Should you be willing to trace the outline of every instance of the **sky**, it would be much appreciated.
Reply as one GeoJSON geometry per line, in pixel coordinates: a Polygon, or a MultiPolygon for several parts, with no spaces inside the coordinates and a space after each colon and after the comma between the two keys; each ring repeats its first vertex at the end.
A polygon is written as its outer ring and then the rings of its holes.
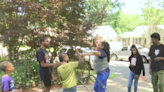
{"type": "Polygon", "coordinates": [[[118,0],[126,5],[122,6],[122,11],[127,14],[141,14],[142,12],[140,7],[143,5],[142,0],[118,0]]]}

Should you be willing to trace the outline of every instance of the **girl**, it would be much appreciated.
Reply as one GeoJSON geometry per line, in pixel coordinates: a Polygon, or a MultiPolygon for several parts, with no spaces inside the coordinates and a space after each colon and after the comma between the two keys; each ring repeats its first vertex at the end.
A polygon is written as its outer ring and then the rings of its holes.
{"type": "Polygon", "coordinates": [[[133,80],[134,80],[134,92],[137,92],[138,82],[139,77],[141,73],[141,70],[143,70],[143,75],[145,75],[144,66],[143,62],[142,57],[139,53],[137,47],[134,45],[132,45],[131,50],[132,53],[130,57],[129,56],[130,66],[129,64],[130,71],[128,83],[128,92],[131,92],[131,88],[133,80]]]}
{"type": "MultiPolygon", "coordinates": [[[[103,83],[106,87],[108,76],[109,78],[110,71],[108,61],[109,63],[110,57],[109,58],[110,54],[109,49],[109,44],[106,42],[102,42],[98,43],[96,47],[97,47],[97,51],[80,54],[83,56],[88,56],[93,55],[95,56],[94,65],[94,69],[97,74],[97,79],[102,82],[102,85],[103,83]]],[[[102,86],[98,81],[96,81],[94,87],[94,91],[97,92],[105,92],[105,90],[102,86]]],[[[94,41],[95,43],[95,40],[94,41]]]]}

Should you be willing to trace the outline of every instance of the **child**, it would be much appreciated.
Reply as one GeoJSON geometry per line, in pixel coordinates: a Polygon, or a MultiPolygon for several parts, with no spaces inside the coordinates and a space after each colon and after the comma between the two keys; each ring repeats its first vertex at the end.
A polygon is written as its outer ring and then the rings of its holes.
{"type": "Polygon", "coordinates": [[[8,61],[3,61],[5,62],[1,62],[0,67],[1,70],[4,71],[5,74],[1,77],[1,92],[15,92],[14,82],[11,76],[10,75],[13,70],[14,72],[14,67],[12,63],[8,61]]]}
{"type": "Polygon", "coordinates": [[[78,51],[79,50],[76,50],[76,54],[74,54],[78,57],[79,61],[80,62],[69,62],[69,58],[67,54],[60,54],[59,57],[60,62],[64,63],[59,67],[58,68],[57,70],[61,77],[63,82],[63,92],[76,92],[76,87],[78,80],[77,82],[77,78],[76,75],[75,70],[78,66],[79,65],[83,63],[84,61],[80,55],[78,51]]]}
{"type": "Polygon", "coordinates": [[[40,69],[39,67],[39,72],[41,79],[43,82],[45,87],[43,92],[50,92],[51,84],[52,76],[52,72],[51,67],[57,67],[61,65],[61,63],[54,63],[56,64],[50,63],[50,59],[48,54],[48,50],[47,52],[46,48],[49,47],[50,39],[46,37],[41,37],[40,40],[40,47],[38,51],[36,52],[36,56],[38,63],[39,61],[39,65],[40,69]]]}
{"type": "Polygon", "coordinates": [[[134,80],[134,92],[137,92],[138,82],[138,80],[142,70],[143,70],[143,75],[145,75],[144,67],[142,57],[139,53],[138,50],[135,45],[132,45],[131,49],[131,53],[132,53],[130,57],[129,56],[130,66],[129,64],[130,72],[128,82],[128,92],[131,92],[131,88],[133,80],[134,80]]]}
{"type": "MultiPolygon", "coordinates": [[[[108,77],[109,79],[110,71],[108,61],[109,63],[110,59],[109,44],[106,42],[95,43],[97,42],[93,43],[98,45],[96,45],[97,47],[97,51],[90,52],[81,54],[83,56],[89,56],[93,55],[95,56],[94,61],[94,65],[93,63],[94,69],[94,70],[97,74],[97,78],[106,88],[107,82],[108,77]]],[[[97,92],[105,92],[105,88],[97,81],[96,80],[94,87],[94,91],[97,92]]]]}

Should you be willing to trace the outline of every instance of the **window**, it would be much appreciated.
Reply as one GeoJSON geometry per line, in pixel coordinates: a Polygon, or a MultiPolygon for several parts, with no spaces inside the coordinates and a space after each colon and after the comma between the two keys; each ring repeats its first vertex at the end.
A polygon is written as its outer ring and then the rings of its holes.
{"type": "Polygon", "coordinates": [[[120,50],[123,51],[127,51],[128,49],[128,47],[124,47],[120,50]]]}

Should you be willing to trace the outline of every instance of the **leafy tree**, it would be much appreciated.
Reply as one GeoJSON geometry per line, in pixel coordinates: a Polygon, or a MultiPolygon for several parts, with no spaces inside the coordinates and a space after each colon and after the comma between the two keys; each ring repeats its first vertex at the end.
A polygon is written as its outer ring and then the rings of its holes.
{"type": "MultiPolygon", "coordinates": [[[[79,0],[74,1],[64,0],[12,0],[3,0],[0,5],[0,27],[1,25],[0,31],[4,45],[8,47],[9,54],[10,60],[14,60],[19,58],[15,56],[15,53],[18,53],[20,47],[24,45],[28,45],[29,46],[33,49],[37,47],[38,39],[39,36],[45,35],[51,38],[51,45],[54,49],[53,56],[55,56],[57,48],[63,45],[77,46],[78,45],[88,46],[88,44],[85,40],[88,36],[92,36],[87,32],[94,27],[95,19],[92,19],[92,16],[86,14],[90,13],[88,7],[88,6],[90,6],[85,4],[91,1],[79,0]]],[[[102,21],[103,17],[98,17],[103,12],[96,12],[96,15],[93,16],[100,21],[102,21]]],[[[104,8],[100,10],[103,11],[104,8]]]]}
{"type": "Polygon", "coordinates": [[[0,24],[1,28],[0,26],[0,32],[2,36],[2,40],[4,44],[4,46],[7,46],[9,52],[9,56],[11,60],[16,59],[17,59],[17,57],[13,58],[14,55],[15,57],[15,53],[17,53],[20,47],[21,46],[25,43],[23,43],[24,39],[24,36],[28,34],[30,30],[29,31],[26,27],[28,26],[28,17],[26,16],[24,16],[24,12],[22,12],[22,10],[21,6],[25,5],[23,1],[16,0],[12,1],[8,0],[3,0],[2,2],[1,0],[0,9],[0,22],[1,20],[0,24]]]}
{"type": "MultiPolygon", "coordinates": [[[[123,13],[122,12],[120,16],[118,16],[118,19],[116,23],[118,24],[113,25],[113,28],[118,32],[116,33],[121,34],[128,31],[132,31],[138,26],[142,25],[144,20],[142,18],[140,15],[136,15],[130,14],[130,15],[123,13]]],[[[113,23],[115,23],[114,21],[113,23]]]]}
{"type": "Polygon", "coordinates": [[[142,16],[144,17],[145,23],[143,24],[148,25],[153,25],[151,26],[156,25],[164,24],[164,12],[161,5],[162,5],[161,2],[160,2],[157,0],[147,0],[145,3],[145,8],[142,8],[143,13],[142,16]],[[157,6],[158,4],[158,8],[157,6]]]}
{"type": "Polygon", "coordinates": [[[121,3],[117,0],[87,0],[86,5],[86,11],[88,16],[88,20],[89,19],[94,23],[97,25],[101,25],[104,24],[102,25],[108,24],[111,20],[110,21],[111,17],[110,19],[108,18],[112,16],[111,15],[115,14],[115,12],[119,11],[121,7],[122,3],[121,3]]]}

